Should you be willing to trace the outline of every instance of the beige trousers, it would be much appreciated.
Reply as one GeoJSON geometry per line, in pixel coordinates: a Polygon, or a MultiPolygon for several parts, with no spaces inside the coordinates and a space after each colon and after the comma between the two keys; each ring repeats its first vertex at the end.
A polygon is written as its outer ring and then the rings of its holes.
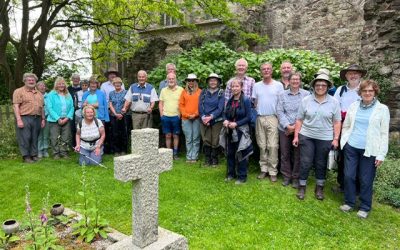
{"type": "Polygon", "coordinates": [[[277,166],[278,164],[278,155],[279,141],[278,120],[276,116],[258,116],[256,122],[256,138],[260,151],[260,158],[259,165],[260,163],[261,172],[266,172],[273,176],[278,174],[277,166]]]}

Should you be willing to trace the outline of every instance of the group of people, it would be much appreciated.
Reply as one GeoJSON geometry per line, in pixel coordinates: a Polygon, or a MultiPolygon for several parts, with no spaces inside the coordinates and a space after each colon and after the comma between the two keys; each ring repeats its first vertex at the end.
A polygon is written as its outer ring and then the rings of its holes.
{"type": "Polygon", "coordinates": [[[301,200],[305,199],[307,182],[310,171],[314,166],[316,175],[315,197],[323,201],[326,177],[328,153],[333,149],[340,150],[337,190],[344,192],[345,200],[340,209],[345,212],[355,209],[357,191],[361,202],[357,216],[366,218],[371,208],[373,183],[377,167],[381,165],[388,150],[389,109],[377,100],[380,85],[372,80],[361,80],[366,73],[359,65],[352,65],[340,71],[340,77],[347,83],[335,90],[333,97],[327,93],[334,87],[328,70],[320,69],[310,84],[311,90],[302,90],[302,74],[293,70],[291,62],[283,62],[280,69],[281,77],[280,81],[272,79],[273,67],[271,63],[263,63],[260,67],[262,80],[257,82],[246,74],[248,63],[243,57],[235,62],[236,73],[222,89],[222,78],[214,73],[207,76],[205,89],[199,89],[199,80],[195,74],[189,74],[182,84],[177,81],[175,64],[166,64],[167,77],[160,84],[158,91],[147,81],[147,73],[141,69],[137,74],[138,82],[132,84],[126,90],[117,70],[109,69],[106,73],[108,81],[100,85],[95,78],[81,82],[78,75],[72,75],[72,86],[67,88],[64,78],[57,78],[53,90],[47,93],[34,74],[24,74],[24,86],[14,91],[13,100],[19,145],[24,162],[35,162],[41,157],[48,157],[46,139],[48,133],[54,158],[67,157],[70,135],[74,135],[73,147],[80,155],[79,164],[99,164],[106,145],[110,153],[123,154],[127,152],[129,130],[152,127],[152,113],[158,101],[161,124],[167,147],[173,149],[173,159],[178,158],[179,140],[182,130],[185,137],[187,163],[198,162],[201,142],[205,158],[204,166],[217,166],[220,147],[224,148],[227,156],[227,173],[224,181],[236,180],[235,184],[244,184],[247,178],[249,156],[253,153],[253,141],[257,142],[260,154],[258,179],[268,178],[276,183],[279,170],[283,176],[282,185],[298,189],[296,196],[301,200]]]}

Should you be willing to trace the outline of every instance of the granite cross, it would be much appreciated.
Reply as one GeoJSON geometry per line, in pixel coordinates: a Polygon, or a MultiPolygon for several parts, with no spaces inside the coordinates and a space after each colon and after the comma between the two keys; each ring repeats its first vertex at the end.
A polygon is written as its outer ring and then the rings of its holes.
{"type": "Polygon", "coordinates": [[[132,204],[132,214],[133,244],[139,247],[143,248],[158,240],[158,196],[159,174],[172,168],[172,149],[158,148],[159,140],[159,130],[147,128],[146,129],[132,130],[132,154],[114,158],[114,177],[118,180],[125,182],[133,181],[132,204]]]}

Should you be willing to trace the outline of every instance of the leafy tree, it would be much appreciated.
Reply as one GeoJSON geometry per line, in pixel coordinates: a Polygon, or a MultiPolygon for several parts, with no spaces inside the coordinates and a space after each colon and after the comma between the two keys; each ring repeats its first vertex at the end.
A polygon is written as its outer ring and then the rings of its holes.
{"type": "MultiPolygon", "coordinates": [[[[207,15],[218,18],[236,30],[245,37],[247,33],[240,29],[240,23],[232,12],[231,5],[239,5],[246,8],[262,3],[264,0],[185,0],[177,2],[170,0],[153,1],[143,0],[81,0],[77,1],[73,0],[0,0],[0,68],[10,95],[14,89],[22,84],[22,76],[27,66],[28,60],[32,61],[32,71],[41,78],[45,68],[45,57],[48,40],[52,36],[57,40],[64,42],[64,46],[72,48],[67,42],[71,40],[90,50],[89,46],[82,40],[79,32],[83,29],[93,29],[96,39],[94,43],[95,50],[91,59],[119,60],[131,56],[134,51],[144,43],[140,41],[138,32],[143,31],[160,21],[160,14],[164,13],[176,19],[183,25],[194,27],[185,21],[185,13],[196,12],[200,10],[207,15]],[[15,64],[10,64],[6,59],[7,47],[11,44],[16,51],[15,64]],[[19,36],[12,34],[10,23],[18,23],[19,36]],[[15,20],[15,15],[20,12],[22,16],[22,20],[15,20]]],[[[56,57],[53,62],[62,61],[70,62],[78,59],[56,57]]],[[[56,47],[54,54],[58,56],[63,49],[56,47]]],[[[248,34],[247,37],[256,38],[255,34],[248,34]]]]}

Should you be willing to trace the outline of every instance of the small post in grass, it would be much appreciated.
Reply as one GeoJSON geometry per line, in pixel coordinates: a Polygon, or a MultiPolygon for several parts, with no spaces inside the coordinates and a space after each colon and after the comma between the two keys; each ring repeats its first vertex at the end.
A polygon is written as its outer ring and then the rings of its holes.
{"type": "Polygon", "coordinates": [[[172,169],[172,149],[158,148],[158,142],[159,130],[147,128],[146,129],[132,130],[132,154],[114,158],[114,177],[118,180],[125,182],[132,181],[133,185],[132,192],[132,213],[133,224],[132,222],[133,237],[114,244],[106,249],[133,249],[137,248],[156,249],[188,249],[187,239],[182,236],[158,227],[158,199],[159,177],[160,173],[172,169]]]}

